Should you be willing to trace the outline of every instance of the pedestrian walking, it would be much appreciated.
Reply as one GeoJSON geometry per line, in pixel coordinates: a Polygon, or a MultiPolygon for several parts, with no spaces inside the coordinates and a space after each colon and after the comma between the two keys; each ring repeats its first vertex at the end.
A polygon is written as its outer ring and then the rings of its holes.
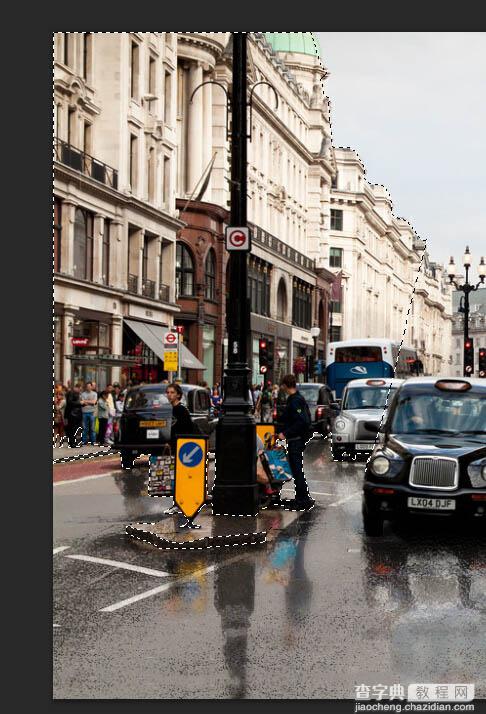
{"type": "Polygon", "coordinates": [[[310,510],[314,505],[315,501],[310,497],[306,480],[303,469],[303,454],[306,443],[312,436],[311,427],[312,420],[309,408],[305,399],[296,389],[296,379],[294,374],[288,374],[281,380],[281,386],[287,395],[287,400],[278,424],[279,431],[278,438],[287,440],[287,455],[295,486],[295,499],[281,504],[296,510],[310,510]]]}
{"type": "Polygon", "coordinates": [[[70,448],[74,448],[77,446],[76,439],[77,432],[81,429],[83,421],[82,406],[80,399],[80,387],[77,383],[66,395],[66,403],[64,411],[64,416],[66,424],[66,431],[70,448]]]}
{"type": "Polygon", "coordinates": [[[61,446],[63,440],[65,435],[64,427],[66,399],[65,390],[62,383],[57,383],[55,387],[54,398],[54,435],[55,443],[61,446]]]}
{"type": "Polygon", "coordinates": [[[172,407],[172,413],[173,419],[171,431],[170,443],[172,454],[176,454],[177,438],[179,436],[193,435],[202,434],[197,426],[193,421],[187,408],[182,403],[183,391],[179,384],[174,382],[167,387],[166,395],[172,407]]]}
{"type": "Polygon", "coordinates": [[[87,382],[85,386],[85,390],[81,393],[80,397],[82,409],[83,433],[83,445],[90,443],[94,445],[96,440],[95,431],[95,412],[98,399],[96,391],[94,391],[92,382],[87,382]]]}
{"type": "Polygon", "coordinates": [[[263,388],[258,402],[255,409],[260,411],[260,417],[262,422],[267,423],[272,422],[273,404],[273,399],[271,387],[271,383],[269,381],[263,388]]]}
{"type": "Polygon", "coordinates": [[[97,440],[100,445],[105,445],[105,437],[110,417],[110,407],[108,398],[109,394],[107,390],[103,390],[101,393],[97,403],[98,413],[98,431],[97,440]]]}

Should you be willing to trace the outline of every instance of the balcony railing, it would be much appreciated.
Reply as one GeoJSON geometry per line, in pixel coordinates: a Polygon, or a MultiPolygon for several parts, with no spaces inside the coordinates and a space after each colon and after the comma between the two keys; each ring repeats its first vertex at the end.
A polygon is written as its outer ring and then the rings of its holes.
{"type": "Polygon", "coordinates": [[[146,297],[154,299],[155,297],[155,281],[147,279],[146,278],[142,285],[142,294],[145,298],[146,297]]]}
{"type": "Polygon", "coordinates": [[[55,156],[55,160],[100,182],[115,189],[118,189],[118,171],[66,142],[56,137],[54,141],[55,156]]]}
{"type": "Polygon", "coordinates": [[[250,223],[249,225],[252,231],[252,236],[256,243],[265,247],[277,254],[284,256],[293,263],[299,265],[308,270],[315,270],[315,261],[311,259],[288,245],[276,237],[270,234],[258,226],[250,223]]]}
{"type": "Polygon", "coordinates": [[[138,276],[130,274],[128,276],[128,292],[135,294],[138,294],[138,276]]]}
{"type": "Polygon", "coordinates": [[[164,284],[160,284],[159,289],[159,300],[163,302],[169,302],[170,298],[170,288],[169,286],[164,284]]]}

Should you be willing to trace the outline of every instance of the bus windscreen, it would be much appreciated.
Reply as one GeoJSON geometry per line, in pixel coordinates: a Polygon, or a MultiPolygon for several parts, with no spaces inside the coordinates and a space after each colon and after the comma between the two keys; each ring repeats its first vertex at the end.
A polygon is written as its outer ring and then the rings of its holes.
{"type": "Polygon", "coordinates": [[[379,362],[383,360],[381,346],[363,346],[349,346],[337,348],[336,347],[334,361],[336,363],[351,363],[374,362],[379,362]]]}

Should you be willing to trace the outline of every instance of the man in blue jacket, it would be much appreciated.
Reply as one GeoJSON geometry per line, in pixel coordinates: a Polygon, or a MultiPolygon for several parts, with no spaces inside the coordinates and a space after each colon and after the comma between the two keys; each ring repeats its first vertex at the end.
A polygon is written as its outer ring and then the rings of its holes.
{"type": "Polygon", "coordinates": [[[283,506],[293,510],[310,510],[316,502],[310,497],[307,484],[303,470],[303,454],[306,443],[312,436],[311,419],[310,410],[304,397],[296,390],[296,377],[292,374],[287,374],[281,381],[281,387],[288,395],[285,407],[278,422],[279,428],[278,438],[287,440],[287,456],[294,480],[296,495],[295,500],[281,502],[283,506]]]}

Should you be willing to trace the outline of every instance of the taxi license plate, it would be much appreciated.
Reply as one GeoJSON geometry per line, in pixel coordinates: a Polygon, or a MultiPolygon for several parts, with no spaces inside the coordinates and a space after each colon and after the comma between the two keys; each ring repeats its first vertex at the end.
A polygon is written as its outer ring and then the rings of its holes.
{"type": "Polygon", "coordinates": [[[452,499],[442,498],[409,497],[407,501],[409,508],[435,510],[455,510],[456,505],[455,500],[452,499]]]}
{"type": "Polygon", "coordinates": [[[146,436],[147,439],[158,439],[159,437],[159,429],[147,429],[146,436]]]}
{"type": "Polygon", "coordinates": [[[369,450],[369,451],[373,450],[375,445],[374,442],[372,443],[357,443],[355,448],[357,449],[355,450],[369,450]]]}
{"type": "Polygon", "coordinates": [[[165,427],[167,423],[166,420],[156,420],[154,421],[140,421],[139,423],[139,427],[142,428],[161,428],[165,427]]]}

